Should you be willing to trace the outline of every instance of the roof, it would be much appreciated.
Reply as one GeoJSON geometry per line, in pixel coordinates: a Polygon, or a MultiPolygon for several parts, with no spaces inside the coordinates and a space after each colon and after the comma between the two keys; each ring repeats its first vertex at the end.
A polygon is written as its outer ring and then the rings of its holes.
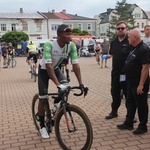
{"type": "Polygon", "coordinates": [[[74,20],[98,20],[96,19],[86,17],[78,16],[77,14],[75,15],[71,14],[67,14],[74,20]]]}
{"type": "Polygon", "coordinates": [[[70,16],[67,14],[65,14],[61,12],[56,12],[55,14],[58,18],[66,20],[71,20],[72,19],[71,16],[70,16]]]}
{"type": "Polygon", "coordinates": [[[148,12],[146,12],[146,14],[148,17],[149,20],[150,18],[150,11],[148,12]]]}
{"type": "Polygon", "coordinates": [[[44,12],[40,12],[41,15],[43,15],[49,19],[61,19],[55,15],[55,14],[50,12],[46,13],[44,12]]]}
{"type": "Polygon", "coordinates": [[[14,13],[4,13],[0,12],[0,19],[11,19],[12,18],[21,19],[25,18],[23,19],[30,19],[28,18],[34,19],[32,18],[37,19],[43,19],[44,17],[38,13],[37,12],[33,13],[22,13],[18,12],[14,13]]]}

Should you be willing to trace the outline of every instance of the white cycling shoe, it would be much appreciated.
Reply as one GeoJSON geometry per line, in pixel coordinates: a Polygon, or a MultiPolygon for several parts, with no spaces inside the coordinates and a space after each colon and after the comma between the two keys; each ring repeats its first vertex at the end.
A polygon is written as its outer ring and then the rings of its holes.
{"type": "Polygon", "coordinates": [[[47,139],[51,137],[49,136],[45,127],[43,127],[43,128],[39,130],[42,137],[42,138],[47,139]]]}

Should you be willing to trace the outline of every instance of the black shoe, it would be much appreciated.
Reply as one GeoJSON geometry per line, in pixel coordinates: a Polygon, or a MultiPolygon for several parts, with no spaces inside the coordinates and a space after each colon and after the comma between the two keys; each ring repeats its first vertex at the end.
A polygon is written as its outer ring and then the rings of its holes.
{"type": "Polygon", "coordinates": [[[133,130],[134,129],[133,126],[129,126],[124,124],[119,124],[121,125],[117,125],[117,128],[121,130],[133,130]]]}
{"type": "Polygon", "coordinates": [[[137,135],[142,134],[148,132],[147,127],[146,129],[142,129],[138,128],[137,129],[133,131],[133,134],[137,135]]]}
{"type": "Polygon", "coordinates": [[[106,119],[110,119],[118,117],[118,114],[114,114],[110,113],[109,115],[104,118],[106,119]]]}
{"type": "Polygon", "coordinates": [[[138,122],[137,121],[137,118],[134,117],[133,122],[134,123],[138,122]]]}

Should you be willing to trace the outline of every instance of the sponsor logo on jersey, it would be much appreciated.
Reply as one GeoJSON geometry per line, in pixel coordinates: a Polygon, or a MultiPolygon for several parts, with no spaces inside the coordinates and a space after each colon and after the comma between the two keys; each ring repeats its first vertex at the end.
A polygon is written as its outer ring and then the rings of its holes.
{"type": "Polygon", "coordinates": [[[52,49],[48,46],[46,46],[44,50],[46,51],[50,51],[52,49]]]}

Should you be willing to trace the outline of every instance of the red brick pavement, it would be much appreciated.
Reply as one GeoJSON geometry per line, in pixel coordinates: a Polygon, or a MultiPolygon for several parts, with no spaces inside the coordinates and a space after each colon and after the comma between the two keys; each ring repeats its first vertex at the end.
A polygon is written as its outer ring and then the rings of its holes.
{"type": "MultiPolygon", "coordinates": [[[[28,73],[28,67],[25,61],[25,57],[17,57],[17,66],[14,68],[1,69],[0,72],[0,150],[59,150],[60,148],[56,140],[54,132],[51,134],[51,138],[46,140],[42,139],[39,135],[34,126],[31,113],[31,103],[33,95],[37,92],[37,82],[35,83],[30,79],[30,75],[28,73]]],[[[116,125],[121,123],[124,121],[126,110],[123,102],[119,109],[119,117],[111,120],[104,120],[105,116],[110,112],[111,99],[110,92],[110,80],[111,64],[111,60],[108,60],[108,68],[104,68],[102,69],[97,65],[94,57],[89,58],[79,58],[84,84],[90,88],[89,95],[85,98],[81,97],[80,98],[74,97],[69,102],[77,105],[82,108],[88,115],[91,121],[93,128],[94,137],[93,144],[91,150],[131,150],[150,149],[150,132],[142,135],[138,136],[133,135],[131,131],[121,131],[116,128],[116,125]]],[[[71,72],[71,85],[77,85],[77,81],[75,77],[73,72],[71,72]]],[[[150,126],[148,122],[148,128],[150,131],[150,126]]],[[[137,127],[138,123],[136,123],[135,128],[137,127]]],[[[53,84],[51,81],[50,83],[52,86],[53,84]]],[[[52,89],[55,90],[55,88],[52,89]]]]}

